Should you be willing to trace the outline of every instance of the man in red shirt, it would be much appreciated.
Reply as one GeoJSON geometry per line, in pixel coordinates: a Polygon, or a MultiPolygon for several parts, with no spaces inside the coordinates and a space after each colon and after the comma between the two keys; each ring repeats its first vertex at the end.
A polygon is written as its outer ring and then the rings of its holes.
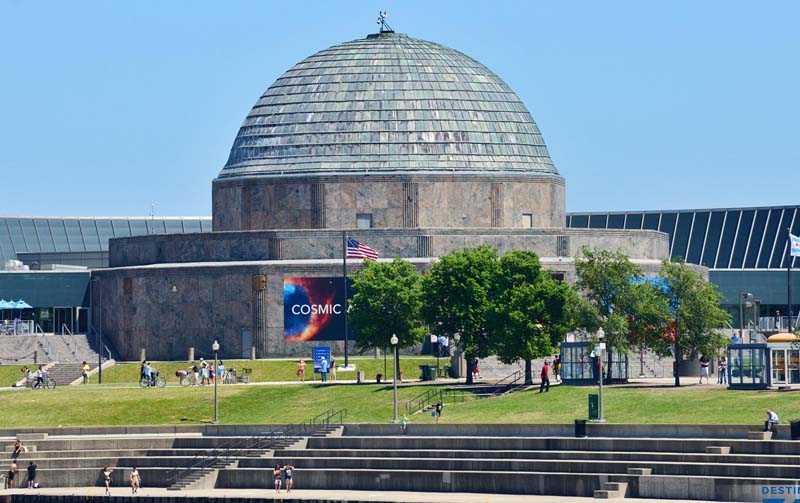
{"type": "Polygon", "coordinates": [[[545,361],[540,375],[541,380],[540,389],[540,393],[544,391],[549,392],[550,385],[549,376],[549,370],[548,363],[549,362],[545,361]]]}

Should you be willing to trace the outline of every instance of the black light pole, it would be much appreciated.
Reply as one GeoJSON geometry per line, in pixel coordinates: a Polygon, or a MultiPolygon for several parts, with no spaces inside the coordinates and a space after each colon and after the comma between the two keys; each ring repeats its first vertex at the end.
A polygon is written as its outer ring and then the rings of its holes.
{"type": "Polygon", "coordinates": [[[399,341],[395,334],[393,334],[390,340],[392,346],[394,350],[394,365],[393,388],[393,413],[394,411],[393,423],[398,423],[398,410],[397,389],[398,367],[398,357],[397,353],[398,349],[397,346],[399,341]]]}

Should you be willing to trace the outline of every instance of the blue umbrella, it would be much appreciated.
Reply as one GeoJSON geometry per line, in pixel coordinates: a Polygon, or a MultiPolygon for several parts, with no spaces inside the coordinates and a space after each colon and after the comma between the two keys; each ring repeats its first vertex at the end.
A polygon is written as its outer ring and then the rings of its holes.
{"type": "Polygon", "coordinates": [[[29,309],[33,307],[27,303],[23,300],[20,300],[15,303],[14,304],[14,308],[17,309],[29,309]]]}

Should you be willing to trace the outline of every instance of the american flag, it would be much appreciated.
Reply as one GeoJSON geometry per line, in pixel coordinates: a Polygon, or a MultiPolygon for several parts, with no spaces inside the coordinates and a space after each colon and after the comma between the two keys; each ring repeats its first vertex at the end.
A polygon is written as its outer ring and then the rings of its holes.
{"type": "Polygon", "coordinates": [[[347,248],[346,258],[356,258],[376,260],[381,255],[378,251],[351,238],[347,238],[347,248]]]}

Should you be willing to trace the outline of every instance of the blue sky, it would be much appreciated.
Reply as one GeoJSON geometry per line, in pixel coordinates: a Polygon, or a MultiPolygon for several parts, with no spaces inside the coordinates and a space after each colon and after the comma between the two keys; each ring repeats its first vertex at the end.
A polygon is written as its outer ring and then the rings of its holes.
{"type": "Polygon", "coordinates": [[[631,1],[380,1],[42,1],[0,0],[0,214],[61,215],[146,215],[154,203],[156,215],[211,215],[211,181],[223,166],[240,123],[261,93],[290,66],[317,50],[376,31],[377,10],[389,10],[389,22],[396,31],[448,45],[479,60],[502,77],[516,91],[538,122],[559,172],[567,179],[567,211],[703,208],[800,203],[800,98],[800,39],[796,31],[800,2],[689,1],[653,2],[631,1]]]}

